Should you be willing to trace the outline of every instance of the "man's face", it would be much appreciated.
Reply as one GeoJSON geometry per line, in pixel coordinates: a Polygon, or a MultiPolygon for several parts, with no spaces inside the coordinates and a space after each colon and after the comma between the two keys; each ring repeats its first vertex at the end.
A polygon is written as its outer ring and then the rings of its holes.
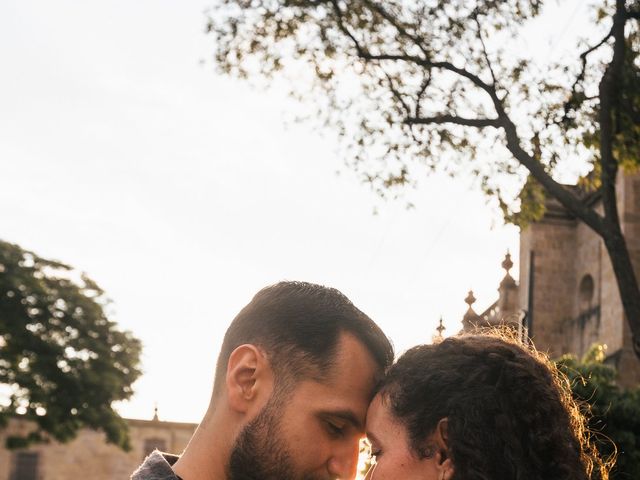
{"type": "Polygon", "coordinates": [[[339,342],[334,365],[327,379],[322,382],[311,380],[302,380],[288,393],[280,397],[276,391],[260,414],[247,424],[236,440],[229,462],[229,480],[308,480],[353,479],[356,473],[359,441],[363,436],[366,413],[375,383],[375,376],[378,369],[372,357],[363,345],[351,335],[343,333],[339,342]]]}

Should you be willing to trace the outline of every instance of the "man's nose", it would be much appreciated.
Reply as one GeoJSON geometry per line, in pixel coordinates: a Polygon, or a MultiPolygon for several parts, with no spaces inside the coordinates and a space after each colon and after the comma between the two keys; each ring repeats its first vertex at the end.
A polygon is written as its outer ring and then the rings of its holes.
{"type": "Polygon", "coordinates": [[[328,466],[329,474],[341,480],[353,480],[357,472],[358,459],[359,453],[359,445],[358,441],[349,441],[336,446],[333,456],[329,459],[328,466]]]}

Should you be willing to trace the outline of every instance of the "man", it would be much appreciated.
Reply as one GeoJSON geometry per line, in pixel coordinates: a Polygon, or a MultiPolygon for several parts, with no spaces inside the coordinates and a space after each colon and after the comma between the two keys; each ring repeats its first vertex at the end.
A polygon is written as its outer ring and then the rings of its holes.
{"type": "Polygon", "coordinates": [[[359,440],[363,437],[366,412],[377,381],[393,360],[393,348],[381,329],[337,290],[303,282],[281,282],[260,291],[236,317],[225,334],[217,365],[211,402],[205,416],[182,455],[178,457],[154,452],[132,476],[133,480],[308,480],[353,479],[356,472],[359,440]]]}

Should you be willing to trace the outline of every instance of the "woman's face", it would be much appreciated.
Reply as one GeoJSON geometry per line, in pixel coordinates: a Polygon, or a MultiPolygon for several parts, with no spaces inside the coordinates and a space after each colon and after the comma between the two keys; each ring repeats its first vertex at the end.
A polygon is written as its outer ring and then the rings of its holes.
{"type": "Polygon", "coordinates": [[[405,480],[439,480],[443,478],[443,472],[445,480],[452,475],[449,471],[450,461],[444,462],[448,465],[443,465],[440,453],[435,453],[435,446],[432,453],[427,452],[426,458],[420,458],[410,449],[407,429],[396,420],[378,394],[371,403],[367,414],[366,427],[367,435],[375,461],[365,479],[370,480],[393,480],[401,478],[405,480]]]}

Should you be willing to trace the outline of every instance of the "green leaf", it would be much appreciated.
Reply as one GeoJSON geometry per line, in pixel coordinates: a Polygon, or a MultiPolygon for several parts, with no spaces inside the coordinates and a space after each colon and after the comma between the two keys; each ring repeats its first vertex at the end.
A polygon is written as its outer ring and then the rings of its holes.
{"type": "Polygon", "coordinates": [[[77,273],[70,267],[59,262],[44,259],[15,245],[0,240],[0,360],[0,383],[8,385],[12,392],[9,404],[0,406],[0,428],[6,425],[8,417],[15,416],[32,421],[36,428],[23,437],[12,437],[7,440],[7,448],[21,448],[49,437],[62,442],[69,441],[75,437],[79,429],[86,427],[104,431],[108,441],[126,449],[129,445],[126,425],[111,406],[113,402],[128,399],[132,395],[131,384],[142,374],[139,367],[141,344],[130,332],[119,330],[114,322],[108,318],[105,312],[107,301],[101,288],[86,275],[77,273]]]}

